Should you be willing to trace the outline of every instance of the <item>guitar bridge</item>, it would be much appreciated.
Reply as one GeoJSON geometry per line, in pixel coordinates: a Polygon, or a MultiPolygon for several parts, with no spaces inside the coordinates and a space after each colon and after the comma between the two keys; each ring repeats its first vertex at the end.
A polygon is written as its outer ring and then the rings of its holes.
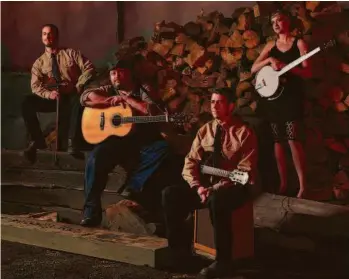
{"type": "Polygon", "coordinates": [[[105,116],[104,112],[102,112],[100,118],[100,130],[104,130],[105,124],[105,116]]]}

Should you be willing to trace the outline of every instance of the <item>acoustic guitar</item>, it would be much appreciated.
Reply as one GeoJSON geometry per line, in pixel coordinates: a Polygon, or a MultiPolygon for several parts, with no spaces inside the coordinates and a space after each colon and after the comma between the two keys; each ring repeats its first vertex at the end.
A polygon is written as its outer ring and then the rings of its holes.
{"type": "Polygon", "coordinates": [[[85,107],[82,117],[82,134],[86,141],[91,144],[97,144],[103,141],[110,136],[124,137],[130,134],[135,124],[151,123],[168,122],[180,125],[189,121],[189,117],[182,113],[170,115],[164,114],[165,115],[147,116],[135,116],[130,106],[126,104],[120,104],[116,106],[103,109],[91,108],[85,107]]]}
{"type": "Polygon", "coordinates": [[[310,52],[300,57],[287,65],[279,71],[275,71],[271,66],[264,66],[256,75],[256,79],[255,88],[258,93],[261,97],[266,98],[269,100],[274,100],[278,98],[282,95],[283,89],[279,84],[279,78],[284,74],[304,61],[314,55],[320,51],[335,46],[335,40],[330,40],[321,47],[316,48],[310,52]]]}

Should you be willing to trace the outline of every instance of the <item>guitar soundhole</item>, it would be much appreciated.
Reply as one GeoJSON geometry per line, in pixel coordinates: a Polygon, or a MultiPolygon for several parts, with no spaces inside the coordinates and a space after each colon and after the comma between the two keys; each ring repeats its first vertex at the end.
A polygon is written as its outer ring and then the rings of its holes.
{"type": "Polygon", "coordinates": [[[118,115],[114,115],[112,118],[112,125],[115,127],[120,126],[121,122],[121,117],[118,115]]]}

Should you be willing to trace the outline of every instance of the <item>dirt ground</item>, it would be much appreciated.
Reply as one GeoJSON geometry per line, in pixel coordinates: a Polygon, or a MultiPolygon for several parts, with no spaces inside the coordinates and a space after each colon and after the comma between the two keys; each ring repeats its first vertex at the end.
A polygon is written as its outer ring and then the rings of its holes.
{"type": "MultiPolygon", "coordinates": [[[[173,274],[147,267],[136,266],[78,255],[10,242],[2,241],[1,246],[2,257],[1,258],[1,278],[8,279],[101,279],[156,279],[195,278],[195,274],[173,274]]],[[[272,252],[269,256],[266,254],[253,262],[241,267],[233,279],[256,279],[264,278],[287,279],[340,279],[349,278],[348,258],[333,259],[333,257],[323,258],[318,258],[300,253],[272,252]]]]}

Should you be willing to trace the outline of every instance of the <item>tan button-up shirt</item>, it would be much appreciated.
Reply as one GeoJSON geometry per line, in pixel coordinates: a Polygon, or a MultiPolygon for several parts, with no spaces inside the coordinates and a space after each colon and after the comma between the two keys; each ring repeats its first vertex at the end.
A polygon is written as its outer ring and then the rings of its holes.
{"type": "MultiPolygon", "coordinates": [[[[77,88],[82,86],[96,73],[93,64],[78,51],[70,48],[60,48],[56,54],[59,69],[62,81],[67,83],[67,88],[77,88]]],[[[55,84],[55,80],[53,79],[51,53],[45,52],[36,60],[32,67],[31,75],[31,84],[32,92],[43,98],[49,98],[50,92],[53,90],[47,89],[49,85],[55,84]]]]}
{"type": "MultiPolygon", "coordinates": [[[[235,169],[243,170],[249,172],[249,183],[254,185],[257,171],[257,140],[253,131],[240,120],[235,117],[229,126],[222,128],[222,155],[221,165],[216,167],[226,170],[231,171],[235,169]]],[[[194,140],[190,151],[185,158],[185,162],[182,174],[184,178],[191,187],[203,186],[200,180],[200,164],[204,158],[205,152],[214,152],[214,136],[216,133],[218,123],[217,120],[213,120],[200,128],[194,140]]],[[[215,187],[216,188],[232,185],[232,182],[228,179],[225,178],[220,180],[215,187]]]]}

